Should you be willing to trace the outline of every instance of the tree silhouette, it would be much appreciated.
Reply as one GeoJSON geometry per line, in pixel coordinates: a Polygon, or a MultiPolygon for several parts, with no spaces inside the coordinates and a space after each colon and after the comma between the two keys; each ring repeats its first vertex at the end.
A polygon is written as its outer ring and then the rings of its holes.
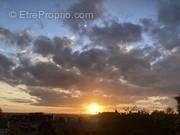
{"type": "Polygon", "coordinates": [[[2,117],[3,113],[2,109],[0,107],[0,117],[2,117]]]}
{"type": "Polygon", "coordinates": [[[169,114],[174,114],[174,110],[170,107],[169,106],[166,110],[166,113],[169,114]]]}
{"type": "Polygon", "coordinates": [[[180,94],[176,97],[175,98],[177,102],[177,110],[180,115],[180,94]]]}

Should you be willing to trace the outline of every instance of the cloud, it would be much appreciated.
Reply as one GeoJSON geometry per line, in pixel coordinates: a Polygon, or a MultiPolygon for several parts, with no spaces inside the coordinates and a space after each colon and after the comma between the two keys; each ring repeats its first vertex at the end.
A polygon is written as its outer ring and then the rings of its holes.
{"type": "Polygon", "coordinates": [[[11,74],[10,73],[13,67],[14,65],[15,67],[15,63],[13,62],[14,61],[9,58],[1,54],[0,55],[0,64],[1,62],[0,67],[0,79],[4,81],[8,81],[9,79],[10,77],[11,79],[11,74]]]}
{"type": "Polygon", "coordinates": [[[51,55],[59,53],[60,50],[61,52],[64,48],[69,47],[71,46],[73,41],[70,39],[66,37],[61,38],[59,37],[55,37],[52,39],[47,38],[49,37],[44,36],[41,36],[37,37],[34,41],[34,52],[37,53],[38,53],[44,56],[51,55]]]}
{"type": "Polygon", "coordinates": [[[33,105],[44,106],[76,106],[80,104],[79,94],[80,93],[76,91],[72,91],[57,89],[49,89],[45,87],[30,87],[29,90],[29,94],[33,96],[38,97],[37,102],[35,103],[33,103],[33,105]]]}
{"type": "Polygon", "coordinates": [[[170,0],[161,0],[157,1],[158,4],[157,9],[158,7],[158,12],[157,21],[151,20],[153,19],[143,19],[142,21],[144,25],[144,30],[149,31],[152,37],[152,39],[155,43],[156,45],[160,45],[164,48],[170,50],[171,50],[179,46],[180,38],[179,39],[180,29],[179,25],[180,23],[180,2],[177,0],[172,1],[170,0]]]}
{"type": "Polygon", "coordinates": [[[173,27],[168,26],[161,28],[157,29],[157,30],[154,34],[155,38],[159,41],[160,45],[161,45],[166,49],[172,50],[174,48],[180,45],[180,43],[179,45],[180,40],[179,36],[180,30],[178,27],[173,27]]]}
{"type": "Polygon", "coordinates": [[[30,31],[27,29],[24,30],[19,32],[12,32],[9,30],[5,28],[1,27],[0,28],[0,40],[7,43],[11,45],[17,45],[19,47],[25,47],[29,46],[32,40],[32,37],[30,35],[30,31]]]}
{"type": "Polygon", "coordinates": [[[157,84],[156,85],[157,88],[161,87],[162,88],[165,90],[177,91],[176,92],[178,93],[180,85],[179,85],[178,81],[180,78],[180,73],[178,69],[180,68],[180,64],[176,61],[179,61],[180,59],[180,55],[179,55],[180,53],[178,48],[175,52],[166,57],[162,60],[161,60],[157,63],[156,63],[154,67],[156,71],[160,72],[159,73],[160,78],[161,76],[159,83],[157,84]]]}
{"type": "Polygon", "coordinates": [[[129,23],[122,23],[114,22],[114,20],[111,24],[104,27],[99,27],[95,26],[93,29],[91,34],[92,38],[93,39],[99,42],[104,42],[104,44],[111,45],[119,43],[119,44],[124,43],[134,42],[142,40],[141,39],[141,26],[135,24],[129,23]]]}
{"type": "Polygon", "coordinates": [[[172,0],[174,1],[168,0],[159,0],[159,11],[158,18],[160,22],[166,25],[176,26],[179,25],[180,21],[180,1],[178,0],[172,0]]]}
{"type": "Polygon", "coordinates": [[[64,88],[70,88],[76,83],[78,83],[79,77],[80,76],[76,75],[77,74],[71,71],[68,71],[64,69],[59,68],[55,65],[50,63],[39,63],[35,65],[31,65],[28,67],[26,67],[26,70],[32,75],[39,81],[41,85],[52,86],[56,87],[58,86],[64,88]]]}
{"type": "MultiPolygon", "coordinates": [[[[94,12],[96,16],[93,20],[65,20],[66,25],[72,29],[73,34],[78,34],[80,39],[75,43],[70,37],[49,37],[44,35],[38,36],[33,36],[27,31],[14,32],[4,28],[0,27],[0,41],[7,45],[14,45],[17,50],[13,56],[0,54],[0,76],[1,81],[8,83],[14,86],[22,85],[26,86],[26,92],[31,96],[36,97],[36,102],[29,102],[29,104],[44,106],[51,106],[76,105],[85,102],[91,98],[100,100],[108,104],[131,103],[144,103],[153,101],[153,103],[158,101],[148,97],[158,96],[163,97],[165,96],[172,97],[179,92],[180,69],[179,28],[179,21],[178,17],[179,1],[161,1],[162,5],[158,5],[158,20],[148,19],[141,20],[141,23],[123,22],[112,20],[106,22],[89,24],[103,17],[103,0],[92,1],[88,0],[81,0],[69,7],[68,11],[73,12],[94,12]],[[83,49],[77,49],[80,42],[85,46],[83,49]],[[147,43],[143,36],[147,36],[152,41],[147,43]],[[84,32],[84,26],[86,23],[90,25],[84,32]],[[82,31],[87,39],[81,39],[82,31]]],[[[8,99],[17,102],[23,102],[28,103],[28,100],[14,99],[8,99]]]]}
{"type": "Polygon", "coordinates": [[[137,99],[136,104],[140,107],[146,108],[145,109],[150,111],[155,110],[164,110],[169,106],[167,105],[172,105],[171,102],[172,104],[172,99],[170,104],[169,100],[170,101],[171,100],[167,97],[164,97],[155,96],[151,97],[147,97],[146,99],[138,100],[137,99]]]}
{"type": "MultiPolygon", "coordinates": [[[[161,77],[155,70],[151,70],[151,66],[149,62],[149,57],[147,58],[144,54],[144,50],[150,54],[152,50],[148,49],[133,49],[128,52],[124,52],[123,50],[111,49],[105,47],[103,48],[91,48],[86,50],[80,51],[73,51],[72,44],[71,40],[67,38],[62,38],[58,37],[50,38],[44,36],[40,36],[33,39],[33,47],[30,54],[27,53],[18,55],[19,63],[15,68],[8,71],[11,74],[5,82],[15,85],[26,85],[30,95],[37,97],[36,103],[32,103],[35,105],[55,106],[59,106],[67,103],[69,106],[72,102],[66,100],[71,100],[75,102],[75,100],[79,101],[78,103],[83,102],[85,98],[89,98],[86,94],[93,90],[99,89],[103,91],[104,94],[102,95],[98,95],[98,98],[105,102],[107,100],[103,95],[104,95],[112,94],[111,100],[113,96],[117,97],[112,101],[117,102],[121,95],[128,97],[137,93],[143,97],[151,94],[145,90],[152,86],[156,88],[154,84],[157,84],[159,80],[157,78],[161,77]],[[56,88],[73,91],[79,91],[84,94],[78,99],[70,94],[64,93],[54,90],[52,90],[56,88]],[[32,55],[34,56],[38,55],[49,58],[51,60],[45,62],[33,61],[32,55]]],[[[97,95],[93,97],[97,99],[97,96],[97,95]]],[[[131,101],[135,103],[135,99],[131,101]]],[[[152,87],[151,91],[154,89],[152,87]]],[[[141,97],[139,95],[138,99],[141,97]]]]}
{"type": "Polygon", "coordinates": [[[73,4],[67,11],[73,15],[77,13],[92,13],[93,15],[93,17],[89,18],[88,17],[80,18],[67,19],[65,20],[65,24],[69,26],[72,30],[78,32],[76,31],[83,32],[85,29],[84,25],[86,25],[93,22],[93,21],[98,19],[102,17],[105,11],[103,5],[103,0],[79,0],[78,2],[73,4]]]}
{"type": "Polygon", "coordinates": [[[0,64],[1,62],[0,68],[1,72],[3,72],[10,69],[14,64],[10,59],[5,56],[1,54],[0,55],[0,64]]]}

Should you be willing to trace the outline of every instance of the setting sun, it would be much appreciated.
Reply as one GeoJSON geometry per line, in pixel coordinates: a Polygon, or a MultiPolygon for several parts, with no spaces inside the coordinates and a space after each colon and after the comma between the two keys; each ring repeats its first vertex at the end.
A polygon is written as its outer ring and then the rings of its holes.
{"type": "Polygon", "coordinates": [[[103,110],[103,106],[100,105],[96,103],[92,103],[88,105],[87,109],[87,113],[94,114],[99,113],[97,112],[102,112],[103,110]]]}

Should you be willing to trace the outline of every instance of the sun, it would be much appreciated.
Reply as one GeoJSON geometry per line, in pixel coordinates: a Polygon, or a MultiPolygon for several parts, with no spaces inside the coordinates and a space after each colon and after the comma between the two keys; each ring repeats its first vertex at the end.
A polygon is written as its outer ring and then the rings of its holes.
{"type": "Polygon", "coordinates": [[[88,105],[87,108],[87,113],[94,114],[96,114],[103,111],[103,106],[100,105],[96,103],[92,103],[88,105]]]}

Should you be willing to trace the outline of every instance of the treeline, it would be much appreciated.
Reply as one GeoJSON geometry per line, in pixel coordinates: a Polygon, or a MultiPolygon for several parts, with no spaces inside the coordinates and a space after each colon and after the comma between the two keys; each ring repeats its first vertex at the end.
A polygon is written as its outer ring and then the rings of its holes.
{"type": "Polygon", "coordinates": [[[67,120],[63,116],[56,120],[49,118],[45,116],[30,116],[24,117],[19,116],[14,119],[11,124],[8,130],[7,135],[180,135],[180,122],[179,124],[180,117],[178,114],[172,113],[168,113],[161,111],[155,111],[151,113],[151,114],[139,111],[140,112],[119,113],[117,112],[101,113],[97,115],[86,117],[76,116],[72,119],[67,120]],[[30,120],[27,119],[30,118],[30,120]]]}
{"type": "Polygon", "coordinates": [[[173,109],[169,108],[164,112],[165,111],[155,111],[149,114],[144,111],[143,111],[124,113],[118,114],[120,113],[112,114],[110,115],[105,113],[104,115],[103,112],[100,116],[98,126],[99,124],[99,129],[98,133],[95,134],[100,135],[180,135],[180,95],[176,97],[175,98],[177,102],[177,113],[174,112],[173,109]]]}
{"type": "Polygon", "coordinates": [[[162,111],[155,111],[150,114],[148,113],[142,112],[138,111],[140,112],[129,113],[125,113],[114,115],[113,113],[112,115],[104,114],[100,115],[100,119],[98,124],[99,126],[99,132],[96,133],[96,135],[179,135],[179,127],[178,123],[179,115],[177,114],[171,113],[166,113],[162,111]]]}

